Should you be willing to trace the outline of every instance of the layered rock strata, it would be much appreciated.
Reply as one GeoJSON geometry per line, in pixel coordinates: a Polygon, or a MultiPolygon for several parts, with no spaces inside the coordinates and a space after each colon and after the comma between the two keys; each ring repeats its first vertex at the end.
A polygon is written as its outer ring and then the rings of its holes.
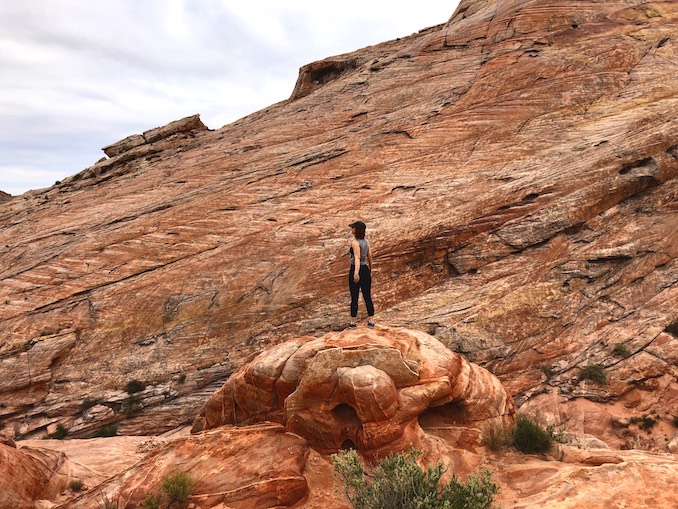
{"type": "Polygon", "coordinates": [[[56,499],[57,495],[67,486],[69,481],[67,459],[64,454],[47,450],[29,448],[25,447],[18,449],[13,441],[0,433],[0,509],[34,509],[39,501],[47,501],[56,499]]]}
{"type": "Polygon", "coordinates": [[[678,8],[674,1],[463,1],[447,23],[303,68],[293,97],[215,131],[194,129],[131,148],[49,189],[25,194],[0,205],[0,363],[18,377],[2,384],[0,415],[4,429],[13,436],[40,435],[60,424],[84,437],[103,425],[119,421],[121,432],[154,433],[190,421],[211,390],[261,349],[301,335],[341,328],[346,313],[347,223],[365,219],[375,259],[374,292],[380,322],[423,329],[497,374],[521,407],[551,394],[579,417],[555,421],[595,431],[609,414],[603,439],[611,444],[644,443],[656,451],[668,450],[664,443],[651,444],[643,430],[615,426],[657,411],[666,426],[675,415],[676,365],[672,350],[678,313],[678,182],[678,81],[676,77],[678,8]],[[599,386],[578,377],[588,364],[603,366],[609,383],[599,386]],[[123,390],[134,379],[149,384],[137,399],[123,390]],[[576,410],[580,399],[596,402],[597,415],[576,410]],[[92,400],[109,409],[86,413],[92,400]],[[613,353],[620,343],[630,356],[613,353]]]}
{"type": "Polygon", "coordinates": [[[303,474],[309,451],[307,443],[299,436],[287,432],[279,425],[268,423],[241,429],[222,429],[186,439],[177,439],[157,447],[135,466],[109,479],[90,491],[60,507],[71,509],[98,509],[103,499],[122,507],[138,507],[148,495],[161,493],[162,479],[169,474],[180,472],[191,477],[193,484],[189,501],[193,506],[201,509],[216,508],[252,509],[262,507],[292,507],[307,496],[308,489],[307,482],[303,474]]]}
{"type": "Polygon", "coordinates": [[[350,447],[370,456],[383,457],[392,452],[403,452],[414,446],[422,447],[420,419],[435,414],[452,428],[475,430],[476,440],[480,435],[480,429],[489,425],[509,425],[515,411],[512,398],[492,374],[450,351],[434,338],[422,332],[376,327],[328,334],[320,338],[302,338],[286,342],[267,350],[239,369],[207,403],[195,420],[193,433],[227,424],[250,424],[265,421],[279,422],[289,430],[307,439],[314,449],[327,453],[350,447]]]}

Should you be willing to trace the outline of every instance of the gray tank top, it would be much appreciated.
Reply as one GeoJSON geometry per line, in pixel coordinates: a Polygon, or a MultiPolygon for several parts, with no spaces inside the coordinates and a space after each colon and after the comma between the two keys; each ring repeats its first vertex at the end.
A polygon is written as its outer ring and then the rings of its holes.
{"type": "MultiPolygon", "coordinates": [[[[360,247],[360,265],[367,265],[367,256],[369,252],[369,242],[365,239],[356,239],[360,247]]],[[[350,259],[350,264],[355,266],[355,258],[352,246],[349,251],[350,259]]]]}

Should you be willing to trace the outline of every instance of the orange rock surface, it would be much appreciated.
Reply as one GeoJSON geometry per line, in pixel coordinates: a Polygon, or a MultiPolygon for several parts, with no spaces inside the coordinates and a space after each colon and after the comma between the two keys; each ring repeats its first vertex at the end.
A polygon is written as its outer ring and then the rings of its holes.
{"type": "MultiPolygon", "coordinates": [[[[545,497],[511,486],[511,470],[502,484],[517,508],[523,499],[547,508],[577,507],[579,478],[593,481],[581,492],[604,504],[603,488],[612,481],[628,484],[630,506],[677,507],[671,493],[652,493],[674,482],[678,403],[678,78],[678,3],[670,1],[611,0],[463,0],[449,21],[413,35],[304,65],[290,98],[214,131],[205,128],[196,116],[106,146],[109,157],[47,189],[33,191],[0,203],[0,372],[0,426],[15,439],[42,436],[62,425],[72,438],[85,438],[106,425],[117,424],[119,434],[157,434],[192,422],[205,402],[231,375],[265,349],[307,335],[319,336],[343,329],[348,312],[347,272],[348,222],[364,219],[374,255],[374,293],[378,324],[424,332],[497,376],[520,409],[631,461],[577,467],[573,473],[553,463],[537,463],[543,474],[515,473],[523,480],[557,477],[543,485],[545,497]],[[603,373],[605,385],[581,377],[588,365],[603,373]],[[134,394],[124,390],[135,380],[145,387],[134,394]]],[[[369,419],[392,415],[393,389],[385,391],[369,419]]],[[[483,463],[483,455],[469,450],[459,469],[483,463]]],[[[379,372],[359,372],[354,378],[389,383],[379,372]]],[[[359,400],[362,385],[348,387],[359,400]]],[[[325,465],[316,484],[327,483],[325,465]]]]}
{"type": "Polygon", "coordinates": [[[69,481],[68,470],[68,461],[65,454],[43,449],[25,447],[18,449],[13,441],[0,434],[0,509],[33,509],[39,501],[45,501],[54,500],[61,491],[67,486],[69,481]]]}
{"type": "Polygon", "coordinates": [[[330,333],[320,338],[303,338],[286,342],[265,351],[232,375],[224,386],[208,402],[195,420],[193,431],[197,432],[228,424],[250,424],[265,421],[278,421],[289,430],[305,438],[315,450],[331,454],[348,447],[354,448],[367,456],[382,458],[393,452],[403,452],[413,447],[429,449],[420,425],[429,426],[431,421],[444,422],[448,435],[447,443],[452,447],[473,449],[480,446],[480,434],[484,426],[510,424],[515,411],[512,399],[495,376],[449,350],[433,337],[421,332],[376,327],[345,330],[340,333],[330,333]]]}

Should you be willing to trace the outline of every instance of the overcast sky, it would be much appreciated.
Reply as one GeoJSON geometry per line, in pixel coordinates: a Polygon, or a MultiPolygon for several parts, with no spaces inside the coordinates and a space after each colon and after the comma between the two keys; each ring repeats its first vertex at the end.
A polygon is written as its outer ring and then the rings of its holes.
{"type": "Polygon", "coordinates": [[[128,136],[198,112],[208,128],[218,128],[290,96],[301,65],[416,32],[423,28],[446,22],[455,10],[459,0],[388,0],[344,0],[337,2],[305,0],[0,0],[0,190],[16,195],[31,189],[46,187],[93,164],[104,155],[100,148],[128,136]]]}

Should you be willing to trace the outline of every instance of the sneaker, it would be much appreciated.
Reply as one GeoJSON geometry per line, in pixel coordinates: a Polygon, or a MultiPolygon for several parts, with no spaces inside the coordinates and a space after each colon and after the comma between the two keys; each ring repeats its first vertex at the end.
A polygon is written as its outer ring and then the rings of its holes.
{"type": "Polygon", "coordinates": [[[375,323],[374,322],[370,320],[369,322],[368,320],[367,327],[373,329],[375,327],[375,323]]]}
{"type": "Polygon", "coordinates": [[[357,328],[357,324],[356,323],[351,321],[351,323],[350,321],[348,327],[353,329],[357,328]]]}

